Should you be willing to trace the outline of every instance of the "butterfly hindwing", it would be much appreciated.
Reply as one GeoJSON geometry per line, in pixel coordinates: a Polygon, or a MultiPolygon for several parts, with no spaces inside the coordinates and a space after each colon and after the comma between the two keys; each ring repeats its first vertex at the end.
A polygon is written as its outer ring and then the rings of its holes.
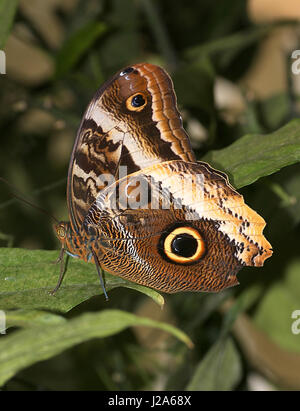
{"type": "Polygon", "coordinates": [[[232,188],[225,177],[202,162],[187,162],[180,160],[173,160],[146,168],[123,178],[101,192],[90,209],[84,221],[86,229],[97,241],[99,261],[104,269],[117,275],[167,292],[188,290],[199,291],[217,291],[237,283],[236,274],[243,265],[260,266],[271,254],[271,247],[262,234],[265,223],[261,217],[244,203],[243,197],[232,188]],[[185,243],[186,248],[180,255],[180,249],[185,243]],[[175,249],[171,250],[174,243],[175,249]]]}

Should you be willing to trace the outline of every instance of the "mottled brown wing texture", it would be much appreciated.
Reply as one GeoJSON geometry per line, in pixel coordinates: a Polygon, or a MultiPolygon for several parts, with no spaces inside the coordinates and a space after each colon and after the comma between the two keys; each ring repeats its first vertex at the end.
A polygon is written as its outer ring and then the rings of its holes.
{"type": "Polygon", "coordinates": [[[176,105],[176,98],[170,77],[162,68],[149,64],[136,64],[119,72],[98,90],[88,107],[81,123],[74,146],[69,167],[67,195],[70,219],[73,230],[78,231],[90,207],[104,187],[111,184],[113,178],[118,178],[166,160],[178,160],[191,161],[195,160],[188,138],[182,126],[182,121],[176,105]]]}
{"type": "Polygon", "coordinates": [[[125,177],[103,190],[90,208],[83,224],[90,240],[90,245],[96,252],[101,266],[107,271],[135,282],[169,293],[181,291],[218,291],[237,284],[236,273],[244,266],[262,266],[265,260],[272,255],[271,246],[262,234],[266,222],[253,210],[244,203],[243,197],[231,187],[226,176],[203,162],[188,162],[180,160],[173,160],[151,166],[125,177]],[[139,192],[129,187],[136,187],[139,181],[139,192]]]}

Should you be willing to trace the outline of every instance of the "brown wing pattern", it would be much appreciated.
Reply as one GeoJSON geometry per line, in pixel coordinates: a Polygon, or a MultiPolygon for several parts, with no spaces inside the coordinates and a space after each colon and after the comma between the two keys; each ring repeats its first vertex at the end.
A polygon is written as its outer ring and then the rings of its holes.
{"type": "Polygon", "coordinates": [[[98,90],[88,107],[79,129],[74,146],[69,167],[67,196],[71,223],[74,230],[78,231],[91,205],[104,187],[111,184],[113,178],[118,178],[166,160],[174,160],[195,161],[189,140],[182,126],[182,121],[178,111],[172,81],[167,73],[161,68],[154,65],[144,63],[131,66],[119,72],[98,90]]]}
{"type": "Polygon", "coordinates": [[[242,266],[261,266],[272,254],[271,246],[262,233],[266,223],[257,213],[245,204],[242,196],[231,187],[225,174],[212,168],[208,164],[196,161],[178,111],[172,82],[165,70],[153,65],[144,63],[131,66],[119,72],[98,90],[88,107],[81,123],[74,146],[69,167],[67,194],[70,219],[71,223],[60,222],[55,229],[62,244],[62,250],[67,249],[70,254],[95,263],[100,274],[100,266],[113,274],[165,292],[192,291],[218,291],[237,284],[236,274],[242,266]]]}
{"type": "Polygon", "coordinates": [[[266,223],[262,217],[244,203],[244,198],[228,184],[227,177],[202,162],[187,162],[179,160],[173,160],[149,167],[124,178],[102,191],[90,209],[86,217],[84,226],[92,238],[96,239],[94,243],[101,266],[111,273],[165,292],[191,291],[219,291],[224,288],[237,284],[236,273],[244,266],[262,266],[265,260],[272,255],[271,245],[262,234],[266,223]],[[179,227],[187,234],[196,231],[199,235],[196,239],[203,242],[203,253],[196,258],[171,260],[165,253],[165,238],[173,234],[175,239],[179,227]],[[133,210],[129,205],[126,187],[138,178],[144,189],[139,196],[140,208],[133,210]]]}

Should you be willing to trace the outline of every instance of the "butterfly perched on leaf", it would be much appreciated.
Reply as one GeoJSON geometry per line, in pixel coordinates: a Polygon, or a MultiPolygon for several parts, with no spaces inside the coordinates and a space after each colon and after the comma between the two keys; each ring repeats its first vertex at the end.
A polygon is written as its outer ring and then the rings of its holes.
{"type": "Polygon", "coordinates": [[[244,203],[243,197],[230,185],[225,174],[196,159],[188,137],[182,126],[182,120],[177,108],[176,97],[171,79],[163,68],[143,62],[126,68],[117,73],[98,90],[89,105],[82,119],[70,159],[67,188],[67,198],[70,222],[61,222],[55,226],[56,234],[62,244],[61,259],[65,251],[73,256],[95,264],[102,282],[101,270],[167,293],[182,291],[218,291],[238,283],[235,275],[244,266],[262,266],[265,260],[272,255],[271,246],[262,233],[265,226],[265,220],[244,203]]]}

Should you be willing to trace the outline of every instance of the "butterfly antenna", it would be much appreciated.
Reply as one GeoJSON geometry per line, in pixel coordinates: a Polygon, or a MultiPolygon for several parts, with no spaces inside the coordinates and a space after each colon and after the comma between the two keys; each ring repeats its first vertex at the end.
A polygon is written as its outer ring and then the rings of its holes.
{"type": "Polygon", "coordinates": [[[34,208],[38,210],[54,220],[56,224],[60,222],[52,215],[47,211],[39,206],[36,205],[27,200],[21,196],[15,193],[16,189],[15,187],[6,180],[4,178],[0,177],[0,181],[1,181],[10,187],[11,191],[11,195],[15,198],[21,202],[25,203],[25,204],[34,208]]]}

